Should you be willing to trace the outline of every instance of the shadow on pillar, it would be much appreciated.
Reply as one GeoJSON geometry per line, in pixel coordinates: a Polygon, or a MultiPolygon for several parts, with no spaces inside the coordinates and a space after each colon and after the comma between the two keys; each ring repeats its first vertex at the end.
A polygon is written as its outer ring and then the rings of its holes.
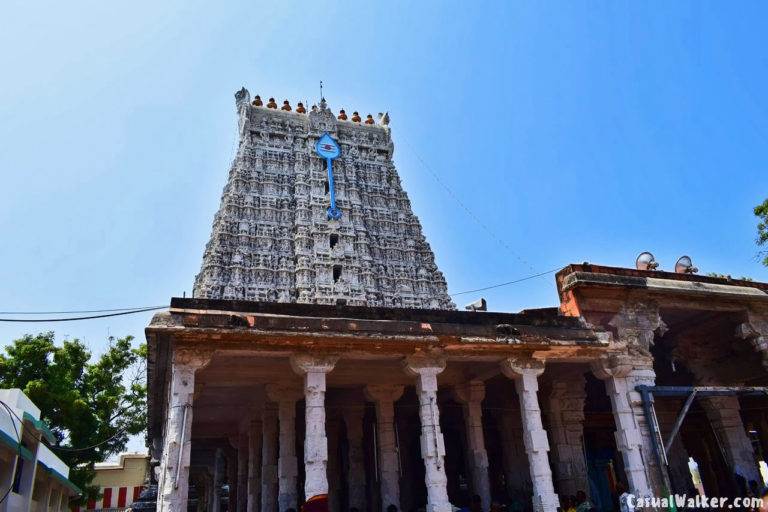
{"type": "Polygon", "coordinates": [[[295,431],[295,441],[296,445],[295,449],[297,464],[297,502],[300,508],[302,504],[307,500],[304,494],[304,485],[306,477],[304,459],[304,442],[306,434],[305,401],[303,399],[296,402],[295,431]]]}
{"type": "Polygon", "coordinates": [[[466,455],[467,438],[462,406],[450,398],[442,397],[439,403],[440,415],[440,425],[444,438],[446,453],[444,461],[446,474],[448,481],[447,487],[449,500],[452,504],[461,508],[469,506],[471,497],[474,493],[471,487],[471,476],[468,470],[466,455]]]}
{"type": "Polygon", "coordinates": [[[402,397],[395,403],[395,419],[399,442],[401,467],[400,489],[401,511],[415,510],[420,507],[425,507],[427,500],[427,493],[425,483],[425,468],[421,455],[420,436],[421,432],[418,410],[418,401],[414,387],[410,386],[405,389],[402,397]]]}
{"type": "Polygon", "coordinates": [[[617,448],[615,438],[616,429],[610,399],[603,381],[599,380],[590,373],[586,373],[586,397],[584,405],[584,448],[588,474],[589,489],[585,489],[596,509],[600,511],[612,511],[617,500],[616,485],[619,481],[627,485],[622,457],[617,448]]]}

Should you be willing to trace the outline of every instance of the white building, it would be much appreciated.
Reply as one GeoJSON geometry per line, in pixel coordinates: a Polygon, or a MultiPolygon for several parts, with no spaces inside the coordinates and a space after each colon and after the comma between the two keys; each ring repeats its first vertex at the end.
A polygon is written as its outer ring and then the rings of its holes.
{"type": "Polygon", "coordinates": [[[70,498],[78,495],[80,491],[69,479],[69,467],[40,441],[44,437],[52,442],[53,436],[47,425],[40,418],[40,411],[28,397],[19,389],[0,389],[0,402],[7,407],[0,407],[0,494],[0,512],[21,511],[67,511],[70,498]]]}

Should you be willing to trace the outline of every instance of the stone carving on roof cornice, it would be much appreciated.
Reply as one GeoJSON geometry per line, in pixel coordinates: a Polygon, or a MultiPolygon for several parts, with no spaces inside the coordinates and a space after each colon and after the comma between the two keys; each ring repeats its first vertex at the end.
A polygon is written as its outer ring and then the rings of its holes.
{"type": "Polygon", "coordinates": [[[650,356],[650,348],[653,344],[655,335],[663,336],[669,330],[660,315],[658,305],[653,301],[628,301],[622,305],[621,310],[610,320],[609,325],[616,329],[618,343],[626,346],[631,355],[644,356],[650,356]]]}

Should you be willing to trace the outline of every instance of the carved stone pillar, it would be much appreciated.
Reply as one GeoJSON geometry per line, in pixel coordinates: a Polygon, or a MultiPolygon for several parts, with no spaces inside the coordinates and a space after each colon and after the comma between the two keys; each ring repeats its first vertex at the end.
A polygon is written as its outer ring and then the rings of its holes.
{"type": "Polygon", "coordinates": [[[249,462],[248,458],[249,452],[248,432],[241,432],[238,439],[237,462],[237,512],[247,512],[247,499],[248,471],[249,462]]]}
{"type": "Polygon", "coordinates": [[[482,419],[482,402],[485,397],[485,385],[483,381],[473,380],[454,388],[454,395],[457,401],[462,404],[466,432],[468,461],[470,465],[474,493],[481,497],[483,510],[489,510],[491,498],[490,485],[488,470],[488,459],[485,444],[482,419]]]}
{"type": "Polygon", "coordinates": [[[276,409],[269,405],[264,408],[262,415],[262,450],[261,485],[261,512],[277,512],[278,480],[277,474],[278,454],[278,417],[276,409]]]}
{"type": "Polygon", "coordinates": [[[655,377],[650,358],[626,356],[612,356],[593,363],[593,371],[597,377],[605,380],[607,392],[611,400],[616,430],[615,436],[617,447],[622,454],[628,485],[631,492],[637,496],[661,495],[662,487],[658,474],[658,466],[654,457],[650,431],[644,415],[641,396],[635,389],[637,385],[654,385],[655,377]]]}
{"type": "Polygon", "coordinates": [[[399,466],[399,455],[397,450],[395,430],[394,404],[402,395],[404,387],[396,385],[368,385],[365,389],[366,396],[376,404],[376,419],[380,480],[381,510],[385,512],[389,505],[395,505],[400,511],[399,466]]]}
{"type": "Polygon", "coordinates": [[[762,359],[763,366],[768,369],[768,310],[759,311],[747,310],[744,315],[744,321],[736,327],[736,336],[749,342],[755,351],[759,353],[762,359]]]}
{"type": "Polygon", "coordinates": [[[416,389],[419,401],[419,409],[421,428],[421,450],[425,468],[425,481],[428,498],[427,512],[451,512],[452,508],[447,496],[447,480],[444,464],[445,448],[439,420],[439,410],[437,400],[437,392],[438,388],[437,375],[444,370],[446,363],[444,359],[420,354],[416,354],[405,359],[404,369],[407,373],[416,377],[416,389]]]}
{"type": "Polygon", "coordinates": [[[341,417],[337,414],[331,414],[326,421],[326,431],[328,442],[328,460],[327,464],[328,486],[328,505],[330,511],[340,511],[341,507],[340,496],[343,483],[342,466],[339,456],[339,440],[341,432],[341,417]]]}
{"type": "Polygon", "coordinates": [[[328,446],[325,428],[325,406],[326,374],[332,370],[338,360],[338,356],[314,356],[307,354],[296,354],[291,357],[291,364],[295,372],[304,377],[304,390],[306,410],[305,414],[306,431],[304,455],[305,469],[305,498],[309,499],[314,496],[328,493],[327,467],[328,455],[328,446]]]}
{"type": "Polygon", "coordinates": [[[532,487],[523,437],[522,421],[518,403],[514,405],[514,409],[511,405],[499,416],[499,430],[501,434],[504,464],[506,491],[510,497],[529,496],[532,492],[532,487]]]}
{"type": "Polygon", "coordinates": [[[171,373],[169,399],[167,406],[163,450],[159,473],[157,509],[161,512],[185,512],[187,507],[191,442],[191,431],[193,412],[193,400],[195,372],[206,362],[201,359],[189,359],[180,354],[175,354],[171,367],[171,373]]]}
{"type": "Polygon", "coordinates": [[[259,512],[261,477],[262,434],[262,425],[261,420],[255,420],[250,423],[248,434],[248,461],[247,504],[247,512],[259,512]]]}
{"type": "Polygon", "coordinates": [[[278,404],[279,442],[278,475],[278,511],[282,512],[290,508],[298,511],[298,499],[297,484],[298,470],[295,446],[296,441],[295,426],[295,415],[296,403],[302,396],[301,389],[297,386],[283,386],[271,384],[266,387],[267,398],[278,404]]]}
{"type": "Polygon", "coordinates": [[[208,467],[208,472],[206,476],[206,487],[205,495],[206,499],[207,509],[212,512],[216,512],[214,499],[215,493],[214,468],[215,462],[208,467]]]}
{"type": "Polygon", "coordinates": [[[558,379],[552,385],[552,389],[548,398],[549,412],[549,430],[553,443],[552,448],[557,489],[560,495],[575,495],[578,490],[589,490],[587,471],[583,445],[584,416],[584,402],[586,397],[585,380],[582,374],[574,373],[558,379]]]}
{"type": "Polygon", "coordinates": [[[740,405],[737,396],[707,397],[701,399],[701,404],[704,409],[713,429],[719,440],[725,453],[726,461],[734,474],[742,475],[748,483],[751,479],[758,483],[762,482],[753,447],[748,437],[740,413],[740,405]]]}
{"type": "Polygon", "coordinates": [[[343,412],[343,416],[346,428],[348,447],[348,464],[349,472],[347,482],[348,486],[349,504],[349,508],[354,507],[361,511],[366,510],[366,476],[364,459],[363,436],[363,426],[364,406],[361,404],[346,407],[343,412]]]}
{"type": "Polygon", "coordinates": [[[236,449],[225,451],[226,471],[226,482],[228,486],[229,498],[229,506],[228,510],[236,510],[239,506],[239,498],[240,494],[238,477],[239,457],[238,450],[236,449]]]}
{"type": "Polygon", "coordinates": [[[524,442],[528,458],[533,488],[533,509],[537,512],[548,512],[557,510],[559,503],[558,497],[555,493],[548,457],[549,445],[546,433],[542,426],[541,413],[537,397],[538,385],[537,378],[544,372],[544,365],[541,361],[530,358],[509,358],[501,362],[501,370],[509,378],[514,380],[516,389],[520,402],[520,406],[523,428],[524,442]]]}
{"type": "Polygon", "coordinates": [[[223,449],[217,447],[215,454],[213,477],[213,487],[212,512],[221,512],[221,490],[225,479],[226,461],[223,449]]]}

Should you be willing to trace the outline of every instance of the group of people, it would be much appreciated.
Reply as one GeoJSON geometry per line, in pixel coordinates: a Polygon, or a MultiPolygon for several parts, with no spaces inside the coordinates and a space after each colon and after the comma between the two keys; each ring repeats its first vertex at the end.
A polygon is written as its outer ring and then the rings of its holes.
{"type": "Polygon", "coordinates": [[[561,510],[564,512],[588,512],[596,510],[584,491],[580,490],[574,495],[561,497],[561,510]]]}
{"type": "MultiPolygon", "coordinates": [[[[580,490],[574,495],[561,497],[558,512],[589,512],[597,510],[584,491],[580,490]]],[[[530,504],[520,499],[513,498],[509,503],[503,504],[497,501],[493,501],[488,512],[527,512],[530,508],[530,504]]],[[[626,486],[619,484],[617,488],[613,510],[620,512],[636,512],[626,486]]],[[[329,512],[327,495],[323,494],[311,498],[301,505],[300,512],[329,512]]],[[[484,512],[481,497],[473,494],[468,505],[460,507],[454,505],[453,512],[484,512]]],[[[749,509],[755,512],[768,512],[768,490],[758,493],[749,493],[744,495],[763,498],[763,505],[749,509]]],[[[397,506],[391,504],[386,508],[386,512],[399,512],[397,506]]],[[[358,508],[352,507],[348,512],[360,512],[358,508]]],[[[425,512],[422,507],[411,512],[425,512]]],[[[297,512],[293,509],[289,509],[284,512],[297,512]]]]}

